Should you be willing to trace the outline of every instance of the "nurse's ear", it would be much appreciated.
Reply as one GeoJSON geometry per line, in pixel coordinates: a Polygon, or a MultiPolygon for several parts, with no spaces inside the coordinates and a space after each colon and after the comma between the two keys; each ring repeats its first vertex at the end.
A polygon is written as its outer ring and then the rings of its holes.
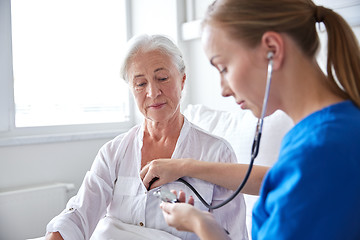
{"type": "Polygon", "coordinates": [[[261,41],[261,47],[263,51],[264,58],[267,62],[268,60],[268,53],[271,52],[273,53],[272,60],[273,58],[273,70],[277,70],[281,68],[283,64],[284,58],[285,48],[284,41],[284,37],[280,34],[276,32],[270,31],[263,33],[263,35],[261,41]]]}

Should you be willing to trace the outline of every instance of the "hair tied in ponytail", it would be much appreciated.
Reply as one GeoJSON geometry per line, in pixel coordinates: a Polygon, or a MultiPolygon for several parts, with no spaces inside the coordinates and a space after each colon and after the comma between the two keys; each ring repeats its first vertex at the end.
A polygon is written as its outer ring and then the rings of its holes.
{"type": "Polygon", "coordinates": [[[326,12],[328,9],[322,6],[316,6],[314,15],[315,19],[315,21],[319,23],[324,21],[325,16],[326,12]]]}

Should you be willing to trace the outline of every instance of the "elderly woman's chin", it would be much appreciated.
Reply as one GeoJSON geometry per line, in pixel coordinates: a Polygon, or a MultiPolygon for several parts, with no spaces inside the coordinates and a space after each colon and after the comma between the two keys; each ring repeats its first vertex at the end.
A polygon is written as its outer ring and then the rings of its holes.
{"type": "Polygon", "coordinates": [[[148,109],[145,114],[145,118],[148,120],[150,120],[156,122],[162,122],[170,120],[181,116],[181,115],[180,111],[176,111],[175,109],[170,109],[166,107],[164,107],[160,109],[148,109]]]}

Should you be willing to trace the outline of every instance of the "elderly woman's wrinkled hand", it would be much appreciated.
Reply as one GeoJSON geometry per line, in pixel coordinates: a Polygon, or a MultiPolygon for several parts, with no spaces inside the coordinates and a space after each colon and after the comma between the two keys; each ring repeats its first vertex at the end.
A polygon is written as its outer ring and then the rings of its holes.
{"type": "Polygon", "coordinates": [[[63,239],[60,233],[58,232],[52,232],[48,234],[47,234],[45,238],[45,240],[63,240],[63,239]]]}

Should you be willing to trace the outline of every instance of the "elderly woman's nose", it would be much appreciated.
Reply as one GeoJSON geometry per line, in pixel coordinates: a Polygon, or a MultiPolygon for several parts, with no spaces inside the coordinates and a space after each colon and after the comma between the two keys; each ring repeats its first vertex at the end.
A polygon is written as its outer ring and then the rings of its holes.
{"type": "Polygon", "coordinates": [[[147,96],[152,98],[156,98],[157,96],[161,94],[161,90],[157,83],[149,83],[148,85],[147,92],[147,96]]]}

